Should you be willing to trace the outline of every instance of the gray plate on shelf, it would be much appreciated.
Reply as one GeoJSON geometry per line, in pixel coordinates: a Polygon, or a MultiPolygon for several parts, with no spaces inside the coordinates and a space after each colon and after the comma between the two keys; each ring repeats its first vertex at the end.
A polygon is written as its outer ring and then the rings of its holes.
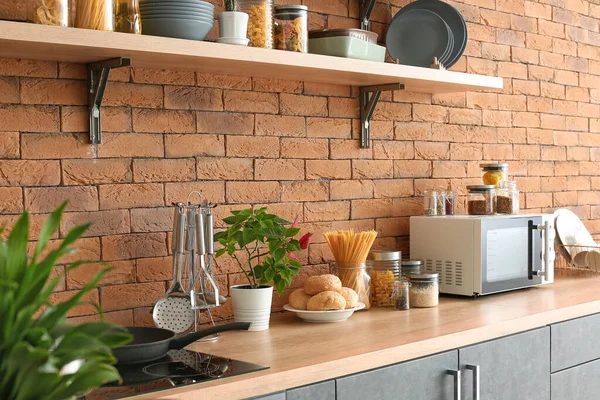
{"type": "Polygon", "coordinates": [[[394,60],[398,59],[401,64],[423,67],[429,67],[432,63],[435,56],[440,60],[447,53],[450,46],[450,31],[448,27],[441,17],[434,12],[423,9],[416,9],[401,13],[399,12],[393,19],[389,27],[386,38],[386,45],[389,53],[394,60]]]}
{"type": "Polygon", "coordinates": [[[446,23],[449,27],[453,35],[454,41],[454,45],[449,60],[443,65],[447,68],[449,68],[458,62],[466,48],[468,39],[468,33],[466,23],[463,17],[459,11],[451,5],[440,0],[419,0],[405,6],[398,12],[394,18],[412,10],[420,9],[424,9],[432,11],[439,15],[446,23]]]}

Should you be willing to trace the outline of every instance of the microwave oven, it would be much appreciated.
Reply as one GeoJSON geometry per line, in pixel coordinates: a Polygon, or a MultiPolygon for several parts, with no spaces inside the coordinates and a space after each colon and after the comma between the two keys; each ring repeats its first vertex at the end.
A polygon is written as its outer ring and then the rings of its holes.
{"type": "Polygon", "coordinates": [[[555,235],[553,214],[471,216],[467,215],[443,216],[416,216],[410,218],[410,258],[423,259],[425,272],[439,274],[440,293],[469,296],[478,296],[552,283],[554,279],[554,239],[555,235]]]}

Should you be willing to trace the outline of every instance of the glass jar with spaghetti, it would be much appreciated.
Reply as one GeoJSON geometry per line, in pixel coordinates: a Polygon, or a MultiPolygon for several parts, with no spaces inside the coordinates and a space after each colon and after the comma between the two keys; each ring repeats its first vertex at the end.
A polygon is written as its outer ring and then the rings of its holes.
{"type": "Polygon", "coordinates": [[[74,26],[78,28],[109,31],[114,31],[114,4],[113,0],[77,0],[74,26]]]}
{"type": "Polygon", "coordinates": [[[73,26],[73,0],[37,0],[34,8],[33,19],[35,23],[47,25],[62,26],[66,27],[73,26]]]}
{"type": "Polygon", "coordinates": [[[298,52],[308,53],[308,7],[300,5],[279,5],[275,6],[274,25],[274,49],[298,52]]]}
{"type": "Polygon", "coordinates": [[[369,309],[371,305],[370,302],[370,298],[371,278],[367,271],[367,267],[366,263],[333,263],[330,268],[332,274],[338,276],[340,279],[343,287],[347,287],[353,289],[358,295],[358,301],[365,304],[365,309],[369,309]]]}
{"type": "Polygon", "coordinates": [[[401,251],[389,251],[371,250],[368,256],[367,262],[368,270],[371,280],[370,295],[371,305],[374,307],[390,307],[394,306],[394,301],[392,297],[393,287],[394,282],[400,277],[401,267],[401,251]]]}
{"type": "Polygon", "coordinates": [[[269,49],[273,48],[273,0],[238,0],[236,3],[236,11],[246,12],[249,16],[247,32],[247,37],[249,40],[249,46],[269,49]]]}

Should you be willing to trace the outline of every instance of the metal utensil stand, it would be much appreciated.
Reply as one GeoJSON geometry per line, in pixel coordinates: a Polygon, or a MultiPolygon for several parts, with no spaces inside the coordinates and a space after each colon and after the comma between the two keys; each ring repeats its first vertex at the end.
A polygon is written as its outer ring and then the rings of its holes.
{"type": "MultiPolygon", "coordinates": [[[[200,324],[202,311],[206,311],[211,324],[215,325],[211,309],[221,305],[228,300],[219,294],[219,288],[212,271],[214,254],[214,218],[212,210],[217,205],[204,200],[200,192],[193,192],[188,195],[185,207],[187,214],[186,239],[186,264],[189,275],[189,291],[191,299],[191,307],[195,313],[194,330],[197,331],[200,324]],[[196,204],[191,203],[190,199],[195,193],[200,197],[200,202],[196,204]]],[[[214,341],[221,337],[219,333],[199,341],[214,341]]]]}

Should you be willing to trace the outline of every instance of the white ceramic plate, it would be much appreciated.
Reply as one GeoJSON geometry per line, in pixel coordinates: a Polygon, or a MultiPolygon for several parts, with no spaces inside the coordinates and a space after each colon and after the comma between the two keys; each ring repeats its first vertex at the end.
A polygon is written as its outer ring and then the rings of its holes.
{"type": "Polygon", "coordinates": [[[351,309],[341,310],[317,311],[298,310],[287,304],[283,307],[286,311],[295,312],[299,318],[308,322],[317,323],[342,322],[349,318],[354,312],[365,308],[365,304],[359,302],[356,307],[351,309]]]}
{"type": "Polygon", "coordinates": [[[562,210],[558,215],[556,219],[556,229],[559,237],[566,250],[573,256],[572,251],[572,246],[577,244],[581,245],[592,246],[596,244],[595,242],[583,223],[576,214],[568,210],[562,210]]]}

